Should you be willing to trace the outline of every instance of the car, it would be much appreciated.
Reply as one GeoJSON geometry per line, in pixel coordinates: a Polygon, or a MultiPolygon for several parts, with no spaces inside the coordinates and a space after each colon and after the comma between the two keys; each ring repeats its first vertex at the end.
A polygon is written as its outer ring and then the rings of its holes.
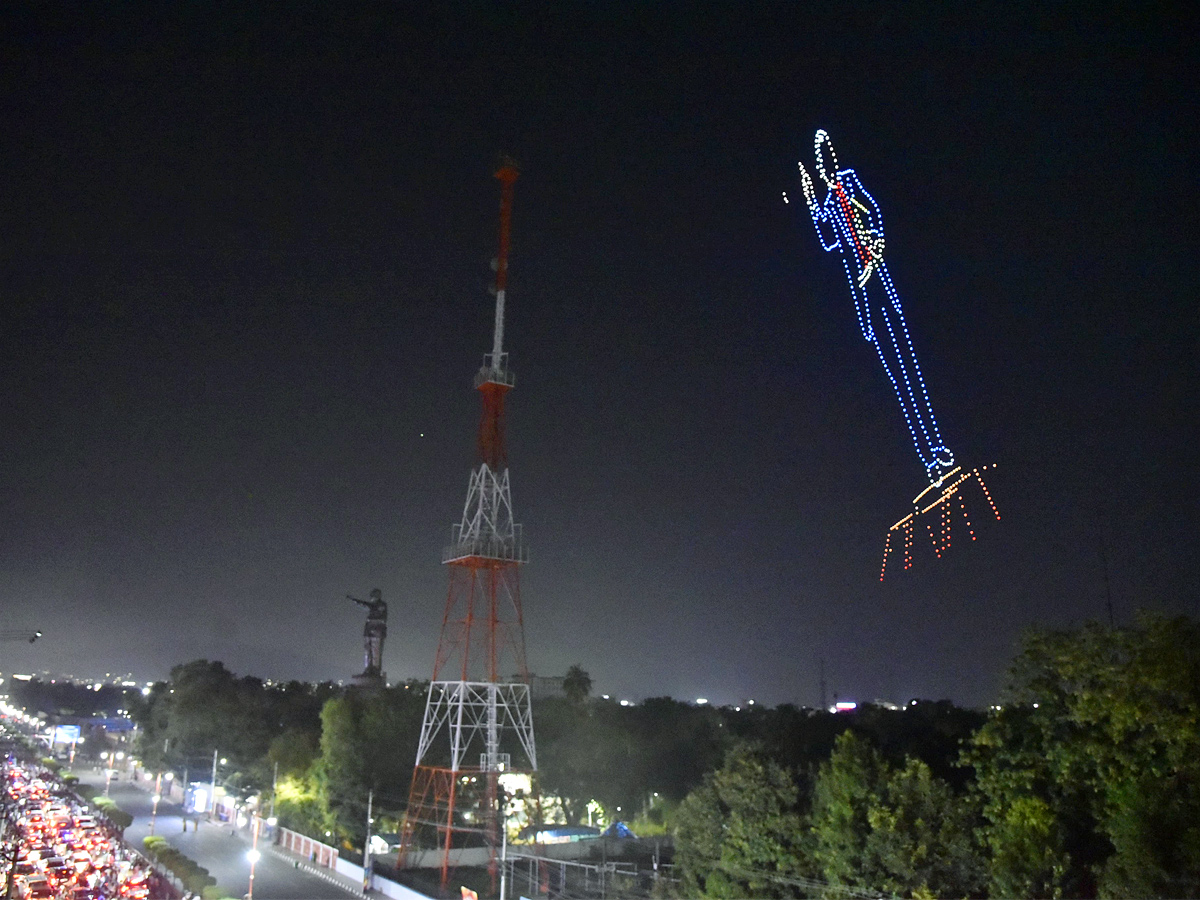
{"type": "Polygon", "coordinates": [[[48,877],[52,878],[56,882],[69,877],[74,873],[74,866],[61,857],[55,856],[47,859],[43,861],[44,869],[48,877]]]}
{"type": "Polygon", "coordinates": [[[41,900],[55,895],[54,889],[46,877],[39,874],[35,874],[24,877],[20,881],[21,896],[27,900],[34,898],[41,900]]]}

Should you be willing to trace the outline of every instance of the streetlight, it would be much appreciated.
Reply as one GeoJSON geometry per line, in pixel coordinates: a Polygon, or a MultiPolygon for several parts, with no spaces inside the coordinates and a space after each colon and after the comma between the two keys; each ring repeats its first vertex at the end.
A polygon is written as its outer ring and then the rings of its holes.
{"type": "Polygon", "coordinates": [[[246,900],[252,900],[253,896],[253,889],[256,863],[262,857],[257,848],[260,824],[260,817],[256,809],[254,816],[252,834],[253,834],[251,850],[246,854],[250,862],[250,869],[248,891],[246,896],[246,900]]]}
{"type": "MultiPolygon", "coordinates": [[[[216,788],[218,757],[218,751],[214,748],[213,757],[211,779],[211,800],[208,812],[210,821],[216,808],[216,788]]],[[[219,763],[224,766],[227,762],[227,758],[220,758],[219,763]]]]}
{"type": "MultiPolygon", "coordinates": [[[[149,829],[149,835],[155,834],[155,826],[158,806],[161,799],[161,785],[164,777],[162,772],[160,771],[156,779],[155,793],[152,798],[153,803],[151,823],[149,829]]],[[[174,778],[173,773],[166,773],[165,777],[168,783],[168,790],[170,781],[174,778]]]]}
{"type": "Polygon", "coordinates": [[[110,783],[114,772],[113,765],[114,760],[110,758],[111,754],[107,751],[103,751],[100,755],[102,761],[105,766],[106,777],[104,793],[105,798],[109,796],[110,783]]]}

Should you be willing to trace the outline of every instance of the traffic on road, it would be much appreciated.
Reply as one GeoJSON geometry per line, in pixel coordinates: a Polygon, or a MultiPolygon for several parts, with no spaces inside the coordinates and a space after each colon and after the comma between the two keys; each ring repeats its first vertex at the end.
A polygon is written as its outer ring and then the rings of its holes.
{"type": "Polygon", "coordinates": [[[0,827],[4,865],[4,898],[23,900],[146,900],[178,897],[177,892],[141,858],[126,847],[112,824],[82,808],[77,797],[50,771],[40,765],[22,762],[10,754],[3,760],[2,820],[0,827]]]}

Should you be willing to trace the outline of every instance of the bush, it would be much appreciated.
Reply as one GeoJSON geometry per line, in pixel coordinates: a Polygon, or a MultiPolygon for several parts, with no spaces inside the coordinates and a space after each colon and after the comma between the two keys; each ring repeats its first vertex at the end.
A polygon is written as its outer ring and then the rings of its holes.
{"type": "Polygon", "coordinates": [[[122,831],[130,826],[133,821],[133,816],[121,809],[110,799],[106,797],[98,797],[93,800],[93,805],[103,813],[112,823],[115,827],[122,831]]]}
{"type": "Polygon", "coordinates": [[[204,889],[216,886],[216,879],[210,875],[209,871],[171,845],[164,837],[156,835],[143,837],[143,844],[148,855],[182,881],[187,891],[203,895],[204,889]]]}
{"type": "Polygon", "coordinates": [[[205,890],[216,886],[216,879],[210,875],[208,870],[202,867],[197,866],[194,871],[190,875],[185,877],[181,876],[185,887],[189,891],[202,895],[205,890]]]}

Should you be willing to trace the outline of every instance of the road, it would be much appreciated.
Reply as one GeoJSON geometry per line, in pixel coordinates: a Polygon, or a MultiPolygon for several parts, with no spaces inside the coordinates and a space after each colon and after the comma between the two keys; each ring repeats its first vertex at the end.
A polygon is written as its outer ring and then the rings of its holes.
{"type": "MultiPolygon", "coordinates": [[[[154,831],[187,856],[208,870],[230,897],[244,897],[249,887],[250,864],[246,854],[251,849],[248,830],[240,829],[233,835],[230,826],[201,821],[197,830],[189,819],[188,830],[184,832],[181,806],[163,800],[159,805],[154,831]]],[[[254,900],[344,900],[362,895],[309,872],[283,856],[260,839],[259,848],[263,853],[255,867],[254,900]]],[[[134,817],[134,822],[125,832],[126,841],[140,851],[143,837],[149,834],[153,808],[150,793],[122,781],[110,784],[109,796],[118,806],[134,817]]],[[[73,773],[83,782],[95,785],[102,795],[104,788],[104,775],[81,767],[73,773]]]]}

